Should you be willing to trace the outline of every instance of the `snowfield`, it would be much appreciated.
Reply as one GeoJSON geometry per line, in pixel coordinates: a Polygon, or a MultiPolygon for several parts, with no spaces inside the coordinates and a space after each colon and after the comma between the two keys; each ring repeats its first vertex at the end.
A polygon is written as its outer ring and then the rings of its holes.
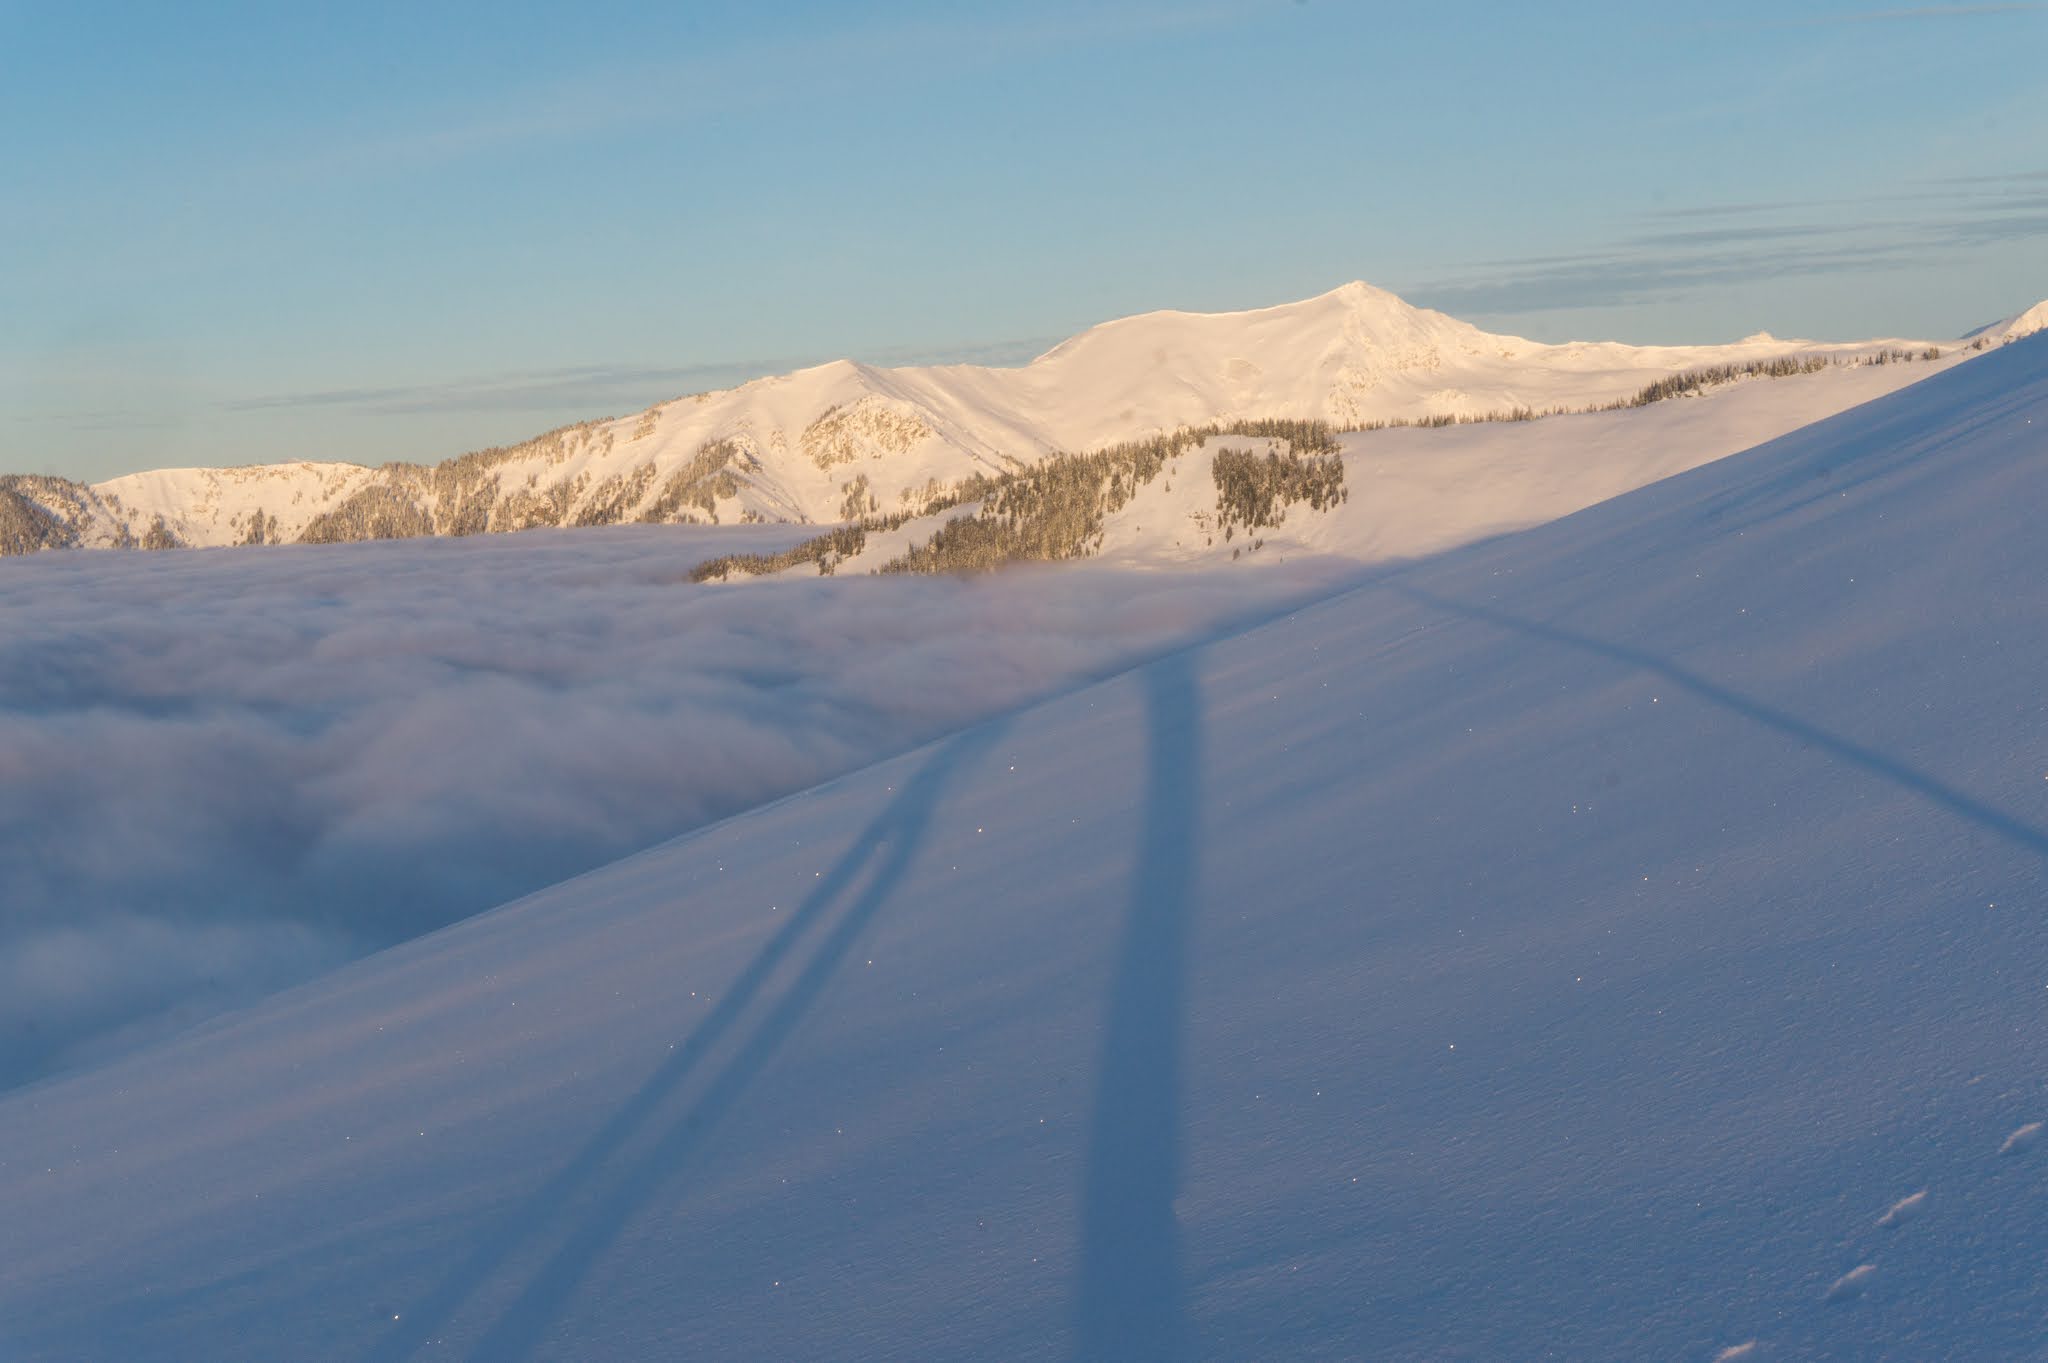
{"type": "MultiPolygon", "coordinates": [[[[0,1357],[12,1359],[1225,1358],[2019,1358],[2039,1355],[2048,1233],[2048,922],[2048,643],[2040,584],[2048,579],[2048,339],[2009,344],[1773,441],[1524,532],[1355,571],[1352,587],[1254,628],[1230,627],[1137,669],[992,718],[376,955],[144,1050],[0,1097],[0,1357]]],[[[699,594],[745,604],[775,583],[699,594]]]]}

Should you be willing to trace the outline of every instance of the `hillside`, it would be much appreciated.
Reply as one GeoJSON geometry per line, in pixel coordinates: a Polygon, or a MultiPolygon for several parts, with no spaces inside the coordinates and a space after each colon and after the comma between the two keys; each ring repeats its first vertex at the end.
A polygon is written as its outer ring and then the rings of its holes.
{"type": "Polygon", "coordinates": [[[1970,360],[1981,352],[1963,349],[1937,361],[1825,367],[1778,377],[1716,383],[1674,399],[1546,418],[1334,432],[1320,423],[1248,423],[1108,448],[1103,455],[1060,457],[960,489],[960,502],[920,516],[868,517],[777,554],[706,562],[697,575],[727,581],[753,576],[985,569],[1007,562],[1093,558],[1121,567],[1201,569],[1326,557],[1367,564],[1437,552],[1492,534],[1521,530],[1757,445],[1970,360]]]}
{"type": "Polygon", "coordinates": [[[811,544],[799,526],[640,526],[182,555],[37,555],[0,564],[0,827],[0,995],[0,1090],[83,1065],[733,813],[775,799],[1342,582],[1365,566],[1421,556],[1551,519],[1776,436],[1964,361],[1869,365],[1718,385],[1679,401],[1544,420],[1350,432],[1287,422],[1052,459],[936,516],[842,528],[811,544]],[[870,571],[984,568],[1011,558],[1092,558],[1063,572],[872,577],[870,571]],[[782,568],[741,591],[688,580],[782,568]]]}
{"type": "Polygon", "coordinates": [[[1359,282],[1303,302],[1230,314],[1153,313],[1098,325],[1017,369],[963,365],[891,369],[844,361],[667,402],[633,415],[569,426],[515,446],[474,452],[433,466],[284,463],[227,469],[173,469],[134,474],[87,487],[51,479],[0,478],[0,549],[328,542],[624,523],[836,522],[868,513],[916,512],[966,480],[1031,466],[1047,456],[1218,423],[1279,418],[1319,420],[1340,429],[1397,421],[1463,419],[1520,411],[1580,410],[1624,400],[1655,381],[1698,369],[1796,359],[1851,364],[1960,348],[1891,340],[1830,344],[1755,336],[1731,345],[1640,347],[1611,343],[1542,344],[1488,333],[1359,282]]]}
{"type": "Polygon", "coordinates": [[[2042,895],[2048,837],[2038,506],[2048,497],[2048,341],[2018,343],[1771,443],[1530,531],[1368,577],[1351,591],[731,820],[377,957],[133,1058],[0,1100],[0,1351],[12,1358],[988,1358],[2019,1358],[2037,1353],[2048,1220],[2042,895]]]}

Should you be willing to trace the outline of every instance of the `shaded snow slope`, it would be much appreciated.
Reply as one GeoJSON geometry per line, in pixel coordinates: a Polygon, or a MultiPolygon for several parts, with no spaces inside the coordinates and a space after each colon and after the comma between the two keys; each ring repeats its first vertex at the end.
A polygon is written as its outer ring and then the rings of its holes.
{"type": "Polygon", "coordinates": [[[1619,400],[1676,371],[1797,356],[1849,362],[1887,352],[1919,354],[1926,343],[1889,340],[1827,344],[1757,335],[1729,345],[1639,347],[1613,343],[1542,344],[1486,332],[1359,282],[1294,304],[1230,314],[1150,313],[1095,326],[1022,367],[945,366],[886,369],[845,360],[664,403],[629,417],[586,422],[507,449],[485,451],[433,466],[287,463],[246,468],[162,470],[120,478],[72,493],[97,498],[101,517],[67,543],[100,546],[157,536],[193,546],[460,533],[643,520],[836,522],[867,510],[919,510],[935,489],[1065,452],[1216,422],[1273,417],[1322,419],[1341,427],[1385,420],[1583,407],[1619,400]]]}
{"type": "Polygon", "coordinates": [[[1683,1358],[2018,1358],[2038,1353],[2048,1201],[2044,726],[2048,342],[2029,341],[1765,446],[1544,527],[1375,578],[1348,594],[735,819],[360,964],[134,1059],[0,1099],[0,1349],[11,1358],[1228,1358],[1683,1358]]]}

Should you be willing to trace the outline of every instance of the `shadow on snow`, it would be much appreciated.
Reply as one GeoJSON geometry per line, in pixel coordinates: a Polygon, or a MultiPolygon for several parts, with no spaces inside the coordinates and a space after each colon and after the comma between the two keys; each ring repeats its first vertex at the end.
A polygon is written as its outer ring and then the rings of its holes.
{"type": "Polygon", "coordinates": [[[1104,1025],[1080,1216],[1080,1273],[1074,1319],[1076,1357],[1088,1363],[1162,1363],[1189,1357],[1192,1341],[1174,1203],[1181,1175],[1181,1057],[1189,933],[1197,877],[1198,822],[1201,804],[1201,700],[1191,652],[1157,662],[1142,673],[1148,704],[1148,770],[1143,825],[1128,911],[1104,1025]]]}
{"type": "Polygon", "coordinates": [[[452,1319],[468,1299],[522,1247],[557,1233],[573,1202],[602,1185],[544,1263],[469,1351],[468,1358],[505,1363],[530,1356],[605,1251],[654,1192],[677,1174],[695,1149],[759,1077],[823,992],[846,955],[908,871],[947,784],[995,743],[1006,725],[999,721],[969,731],[940,746],[739,975],[688,1038],[567,1164],[522,1204],[478,1238],[475,1248],[428,1296],[400,1315],[399,1322],[367,1356],[367,1363],[393,1363],[410,1357],[452,1319]],[[623,1146],[651,1126],[679,1087],[738,1023],[779,965],[844,902],[845,906],[805,966],[695,1099],[672,1119],[653,1145],[622,1168],[609,1167],[623,1146]],[[855,882],[872,862],[875,870],[856,895],[855,882]]]}

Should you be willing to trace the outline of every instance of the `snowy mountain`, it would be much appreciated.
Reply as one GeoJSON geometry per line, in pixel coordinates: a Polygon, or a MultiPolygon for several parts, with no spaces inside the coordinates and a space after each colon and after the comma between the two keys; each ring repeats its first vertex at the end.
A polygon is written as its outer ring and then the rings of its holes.
{"type": "Polygon", "coordinates": [[[1683,397],[1529,421],[1489,421],[1331,433],[1313,422],[1264,435],[1261,425],[1113,448],[1108,455],[1079,460],[1057,457],[1034,470],[1006,476],[958,503],[920,516],[871,518],[776,554],[706,562],[698,575],[724,581],[767,572],[783,576],[986,568],[1000,562],[1087,557],[1126,567],[1197,568],[1334,558],[1363,565],[1440,551],[1486,536],[1526,528],[1765,442],[1968,361],[1982,352],[1962,348],[1938,360],[1804,367],[1774,380],[1713,382],[1683,397]],[[1267,504],[1251,514],[1238,481],[1264,464],[1267,504]],[[1082,516],[1072,514],[1083,490],[1095,495],[1082,516]],[[1330,487],[1318,495],[1315,468],[1330,487]]]}
{"type": "Polygon", "coordinates": [[[1993,334],[1998,342],[2007,343],[2027,337],[2048,329],[2048,301],[2043,301],[1997,328],[1993,334]]]}
{"type": "Polygon", "coordinates": [[[517,446],[481,451],[432,466],[287,463],[240,468],[157,470],[86,486],[50,479],[0,479],[0,552],[76,546],[260,544],[404,537],[627,522],[840,521],[871,512],[918,511],[968,479],[1031,466],[1047,456],[1204,425],[1275,418],[1320,420],[1341,429],[1387,422],[1585,409],[1626,399],[1652,382],[1692,370],[1794,357],[1850,362],[1925,354],[1928,343],[1891,340],[1827,345],[1758,335],[1728,346],[1638,347],[1612,343],[1540,344],[1484,331],[1358,282],[1301,303],[1231,314],[1153,313],[1098,325],[1017,369],[963,365],[890,369],[843,361],[661,404],[635,415],[563,428],[517,446]]]}
{"type": "Polygon", "coordinates": [[[936,515],[838,528],[819,544],[800,526],[645,526],[187,555],[32,555],[0,566],[0,828],[0,1005],[0,1089],[85,1063],[743,809],[775,799],[1342,581],[1366,567],[1440,551],[1542,522],[1770,439],[1971,359],[1864,365],[1712,386],[1685,399],[1544,420],[1331,433],[1314,423],[1149,443],[1075,461],[1061,456],[936,515]],[[891,566],[982,567],[1013,557],[1091,557],[1084,571],[868,579],[891,566]],[[687,580],[735,575],[741,563],[785,579],[736,591],[687,580]],[[128,831],[117,839],[86,836],[102,820],[128,831]]]}
{"type": "Polygon", "coordinates": [[[0,1090],[89,1062],[748,807],[776,799],[1341,581],[1364,566],[1423,555],[1548,520],[1792,430],[1961,362],[1867,365],[1715,386],[1684,399],[1555,419],[1331,434],[1318,425],[1162,442],[1171,455],[1146,461],[1058,458],[937,515],[839,528],[812,558],[801,526],[643,526],[188,555],[37,555],[0,564],[0,828],[0,1009],[0,1090]],[[1041,557],[1093,557],[1085,571],[869,580],[890,565],[987,566],[991,538],[1041,557]],[[735,591],[688,581],[730,564],[789,561],[784,580],[735,591]],[[127,831],[118,839],[87,836],[103,820],[127,831]]]}
{"type": "Polygon", "coordinates": [[[1525,532],[1361,576],[1353,589],[722,823],[383,954],[131,1058],[0,1098],[0,1354],[12,1359],[1048,1358],[2018,1358],[2038,1355],[2048,1217],[2048,1045],[2043,673],[2048,340],[2009,345],[1758,447],[1525,532]]]}

